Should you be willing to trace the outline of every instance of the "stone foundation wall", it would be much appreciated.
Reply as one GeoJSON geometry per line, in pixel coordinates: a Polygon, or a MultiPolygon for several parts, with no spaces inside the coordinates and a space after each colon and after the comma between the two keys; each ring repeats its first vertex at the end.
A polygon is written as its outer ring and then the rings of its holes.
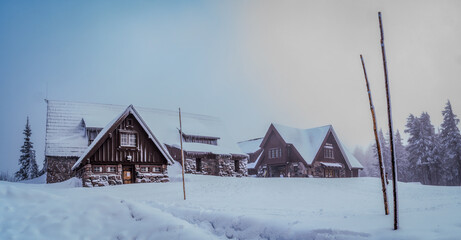
{"type": "MultiPolygon", "coordinates": [[[[313,168],[313,176],[316,177],[322,177],[322,179],[325,175],[324,176],[324,171],[325,167],[319,162],[314,162],[312,166],[313,168]]],[[[342,178],[346,177],[345,169],[344,166],[340,169],[336,169],[334,170],[339,170],[339,175],[338,177],[342,178]]]]}
{"type": "MultiPolygon", "coordinates": [[[[79,177],[82,179],[82,183],[84,187],[97,187],[115,185],[119,185],[123,184],[122,175],[122,165],[120,164],[117,165],[116,172],[112,173],[96,173],[92,171],[92,164],[87,164],[77,173],[77,177],[79,177]]],[[[135,183],[140,183],[163,182],[169,182],[169,179],[166,168],[164,168],[162,173],[140,173],[140,165],[135,165],[135,183]]]]}
{"type": "Polygon", "coordinates": [[[162,173],[142,173],[140,170],[140,165],[135,165],[136,174],[136,178],[135,182],[138,183],[149,183],[153,182],[157,183],[162,182],[162,183],[167,182],[169,182],[168,172],[166,167],[161,170],[163,170],[162,173]]]}
{"type": "Polygon", "coordinates": [[[48,183],[52,183],[61,182],[69,179],[75,176],[75,172],[71,169],[72,167],[78,159],[77,157],[60,157],[46,156],[47,166],[47,177],[46,182],[48,183]]]}
{"type": "Polygon", "coordinates": [[[247,166],[247,159],[238,160],[239,162],[239,171],[235,171],[235,160],[227,158],[220,158],[216,159],[212,158],[201,158],[201,171],[197,171],[196,160],[195,158],[187,158],[185,161],[185,172],[187,173],[208,175],[223,176],[231,176],[240,177],[248,175],[247,166]]]}

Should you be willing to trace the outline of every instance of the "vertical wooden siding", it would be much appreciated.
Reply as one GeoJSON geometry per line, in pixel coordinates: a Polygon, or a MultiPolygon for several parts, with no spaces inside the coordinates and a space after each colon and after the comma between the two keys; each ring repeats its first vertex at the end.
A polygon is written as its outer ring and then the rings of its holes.
{"type": "Polygon", "coordinates": [[[104,164],[119,163],[148,163],[165,164],[168,162],[153,142],[153,141],[149,139],[147,134],[139,123],[132,114],[129,114],[108,136],[104,141],[104,142],[94,154],[90,158],[90,162],[104,164]],[[124,131],[135,132],[137,135],[137,147],[120,147],[120,132],[124,131]],[[127,119],[132,119],[132,127],[127,127],[127,119]],[[126,157],[130,155],[132,156],[132,160],[128,161],[126,157]]]}

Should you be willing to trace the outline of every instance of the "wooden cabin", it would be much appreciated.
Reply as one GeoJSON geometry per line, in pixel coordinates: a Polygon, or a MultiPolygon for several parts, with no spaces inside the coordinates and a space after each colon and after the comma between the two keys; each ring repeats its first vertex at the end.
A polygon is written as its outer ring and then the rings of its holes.
{"type": "Polygon", "coordinates": [[[47,183],[61,182],[75,176],[84,178],[84,185],[93,186],[139,182],[161,182],[167,179],[167,165],[180,160],[180,138],[184,138],[185,168],[187,173],[216,175],[221,176],[247,176],[247,157],[227,133],[224,124],[219,119],[209,116],[187,113],[183,113],[183,135],[180,137],[178,112],[166,110],[149,108],[103,104],[47,100],[47,119],[45,149],[45,157],[47,173],[47,183]],[[88,183],[91,178],[91,184],[88,183]]]}
{"type": "Polygon", "coordinates": [[[73,166],[72,170],[76,172],[76,176],[81,178],[84,186],[88,187],[149,182],[168,182],[167,165],[172,159],[144,122],[139,114],[131,104],[122,114],[118,116],[98,133],[94,139],[94,135],[89,136],[89,146],[73,166]]]}
{"type": "MultiPolygon", "coordinates": [[[[301,129],[285,126],[278,124],[271,124],[265,136],[260,142],[259,149],[253,148],[254,154],[249,153],[251,157],[247,167],[249,172],[254,173],[260,177],[322,177],[326,178],[349,177],[358,177],[358,171],[363,168],[356,158],[350,153],[340,141],[331,125],[321,127],[306,129],[301,129]]],[[[248,141],[239,143],[243,151],[249,145],[248,141]]]]}

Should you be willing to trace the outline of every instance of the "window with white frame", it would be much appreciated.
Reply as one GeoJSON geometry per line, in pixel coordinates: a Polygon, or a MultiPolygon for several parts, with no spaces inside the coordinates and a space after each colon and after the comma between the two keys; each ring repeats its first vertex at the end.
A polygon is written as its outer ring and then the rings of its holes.
{"type": "Polygon", "coordinates": [[[329,143],[326,143],[324,147],[324,158],[334,159],[334,152],[333,145],[329,143]]]}
{"type": "Polygon", "coordinates": [[[107,166],[107,172],[112,172],[110,173],[116,172],[116,167],[109,166],[108,168],[107,166]]]}
{"type": "Polygon", "coordinates": [[[152,168],[152,172],[159,173],[157,172],[161,172],[161,167],[157,166],[153,167],[152,168]]]}
{"type": "Polygon", "coordinates": [[[120,138],[121,136],[121,146],[136,147],[137,145],[137,138],[136,140],[137,135],[134,133],[121,133],[120,138]]]}
{"type": "Polygon", "coordinates": [[[141,172],[148,172],[149,170],[149,168],[147,167],[142,167],[140,168],[141,172]]]}
{"type": "Polygon", "coordinates": [[[271,150],[270,148],[268,155],[269,153],[269,158],[271,159],[276,158],[280,158],[282,155],[282,149],[280,148],[272,148],[271,150]]]}
{"type": "Polygon", "coordinates": [[[96,166],[94,167],[93,168],[93,172],[100,173],[102,172],[102,167],[100,166],[96,166]]]}

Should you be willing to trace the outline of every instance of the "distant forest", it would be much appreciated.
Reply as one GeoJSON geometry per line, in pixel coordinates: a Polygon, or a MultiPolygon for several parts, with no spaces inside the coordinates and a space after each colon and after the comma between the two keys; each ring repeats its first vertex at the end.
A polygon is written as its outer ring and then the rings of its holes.
{"type": "MultiPolygon", "coordinates": [[[[398,181],[407,182],[419,182],[426,185],[438,185],[457,186],[461,185],[461,135],[458,126],[459,120],[452,110],[451,103],[448,101],[442,113],[443,117],[443,121],[437,132],[430,121],[430,117],[427,112],[423,112],[419,117],[410,114],[407,120],[404,132],[408,134],[407,144],[405,146],[398,130],[394,133],[394,146],[397,165],[398,181]]],[[[354,152],[355,157],[361,162],[364,167],[363,171],[361,171],[360,176],[380,177],[378,158],[375,143],[366,149],[356,148],[354,152]]],[[[385,136],[381,129],[378,134],[380,141],[386,173],[388,173],[388,179],[392,179],[390,146],[389,139],[389,132],[385,136]]]]}

